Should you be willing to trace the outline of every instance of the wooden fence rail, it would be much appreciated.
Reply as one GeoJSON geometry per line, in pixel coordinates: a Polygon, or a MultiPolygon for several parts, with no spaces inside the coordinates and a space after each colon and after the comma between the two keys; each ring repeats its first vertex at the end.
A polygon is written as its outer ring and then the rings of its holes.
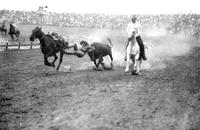
{"type": "Polygon", "coordinates": [[[0,51],[4,51],[15,50],[26,50],[30,49],[28,50],[35,49],[39,49],[40,48],[40,44],[39,43],[35,44],[34,45],[31,41],[31,44],[23,44],[19,42],[18,44],[10,44],[10,46],[8,42],[4,42],[4,44],[2,45],[0,45],[0,51]]]}

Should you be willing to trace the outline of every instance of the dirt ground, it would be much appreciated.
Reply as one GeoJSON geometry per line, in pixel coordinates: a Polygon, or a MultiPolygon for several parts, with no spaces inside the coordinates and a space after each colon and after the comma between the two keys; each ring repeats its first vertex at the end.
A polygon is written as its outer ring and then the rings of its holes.
{"type": "MultiPolygon", "coordinates": [[[[200,47],[195,47],[186,55],[176,55],[173,59],[161,61],[166,65],[158,69],[143,69],[137,77],[123,72],[126,67],[114,64],[114,70],[106,71],[94,71],[91,66],[80,69],[82,64],[90,62],[87,56],[82,58],[78,58],[74,56],[65,56],[61,65],[61,70],[57,73],[55,69],[43,65],[43,57],[40,50],[3,52],[0,53],[0,130],[200,130],[200,47]],[[72,71],[69,71],[69,66],[71,66],[72,71]]],[[[151,64],[155,66],[158,64],[151,64]]]]}

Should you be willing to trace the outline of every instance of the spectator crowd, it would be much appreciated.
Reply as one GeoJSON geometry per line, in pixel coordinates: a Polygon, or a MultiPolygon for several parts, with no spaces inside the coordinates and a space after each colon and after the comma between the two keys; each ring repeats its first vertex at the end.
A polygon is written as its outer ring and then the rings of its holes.
{"type": "MultiPolygon", "coordinates": [[[[130,20],[131,15],[117,15],[95,14],[87,14],[65,13],[60,13],[48,12],[44,14],[40,13],[36,11],[22,11],[4,10],[0,10],[0,19],[5,19],[11,22],[12,21],[16,22],[18,24],[31,24],[56,26],[77,27],[101,28],[125,28],[130,20]]],[[[180,32],[184,32],[191,35],[198,36],[199,38],[200,32],[200,14],[197,14],[190,13],[186,14],[182,14],[162,15],[136,15],[140,20],[141,24],[146,27],[164,27],[168,29],[174,33],[180,32]]]]}

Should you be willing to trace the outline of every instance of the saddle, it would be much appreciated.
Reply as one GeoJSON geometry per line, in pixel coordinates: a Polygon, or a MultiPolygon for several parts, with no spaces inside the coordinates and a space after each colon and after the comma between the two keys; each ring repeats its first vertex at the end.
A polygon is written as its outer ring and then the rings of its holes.
{"type": "Polygon", "coordinates": [[[61,36],[54,32],[52,32],[51,35],[52,36],[54,40],[63,42],[64,40],[61,36]]]}
{"type": "Polygon", "coordinates": [[[61,37],[63,36],[58,35],[58,34],[54,32],[50,34],[47,34],[47,36],[53,40],[52,43],[55,50],[59,49],[64,48],[67,46],[64,44],[68,42],[65,42],[64,38],[61,37]]]}

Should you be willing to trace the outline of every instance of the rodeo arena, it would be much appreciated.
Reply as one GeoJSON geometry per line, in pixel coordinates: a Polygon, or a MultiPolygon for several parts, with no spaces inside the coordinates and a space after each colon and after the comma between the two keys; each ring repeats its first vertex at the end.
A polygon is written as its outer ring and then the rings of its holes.
{"type": "Polygon", "coordinates": [[[47,6],[42,6],[33,11],[0,10],[0,110],[0,130],[200,130],[200,14],[191,13],[183,14],[161,15],[121,15],[101,14],[61,13],[49,12],[47,6]],[[140,23],[141,30],[139,34],[136,29],[131,32],[131,38],[127,34],[127,27],[131,20],[140,23]]]}

